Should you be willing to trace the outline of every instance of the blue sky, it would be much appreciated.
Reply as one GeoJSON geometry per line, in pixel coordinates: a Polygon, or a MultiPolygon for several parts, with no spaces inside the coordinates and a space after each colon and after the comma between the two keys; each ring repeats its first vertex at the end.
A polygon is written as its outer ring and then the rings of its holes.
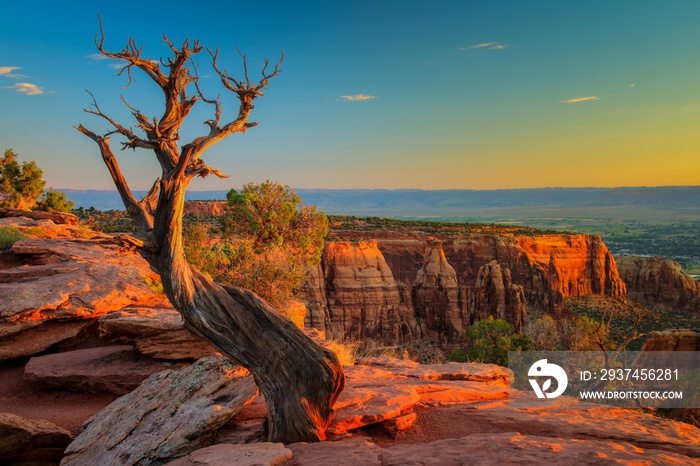
{"type": "MultiPolygon", "coordinates": [[[[109,130],[103,121],[82,112],[92,91],[103,110],[127,126],[132,123],[119,95],[154,117],[163,109],[159,93],[144,75],[135,74],[137,83],[126,89],[111,60],[94,60],[98,12],[104,21],[107,49],[120,50],[132,35],[150,58],[168,56],[161,34],[180,44],[187,37],[200,39],[204,46],[221,49],[220,64],[234,74],[241,69],[235,44],[248,55],[251,74],[267,57],[274,61],[284,52],[283,72],[271,82],[266,96],[258,101],[252,119],[261,125],[244,134],[236,134],[211,149],[203,159],[232,178],[196,182],[191,189],[227,189],[247,182],[268,179],[303,188],[450,188],[483,189],[543,187],[697,185],[700,181],[700,2],[543,2],[399,1],[222,3],[170,2],[41,2],[5,4],[0,21],[0,138],[3,148],[13,148],[23,160],[35,160],[44,171],[46,180],[55,188],[108,189],[113,187],[94,143],[71,127],[79,122],[98,132],[109,130]]],[[[151,154],[131,151],[118,154],[134,189],[148,188],[159,171],[151,154]]],[[[225,107],[235,112],[236,102],[216,85],[206,52],[196,56],[205,92],[221,93],[225,107]]],[[[206,129],[201,122],[211,117],[211,109],[204,104],[193,114],[182,139],[194,138],[206,129]]]]}

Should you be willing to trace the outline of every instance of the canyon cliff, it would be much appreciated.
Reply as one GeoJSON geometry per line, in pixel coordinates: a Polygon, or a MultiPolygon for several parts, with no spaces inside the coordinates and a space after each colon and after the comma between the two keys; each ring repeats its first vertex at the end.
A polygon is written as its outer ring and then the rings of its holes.
{"type": "Polygon", "coordinates": [[[629,298],[644,304],[650,304],[665,305],[671,308],[700,314],[700,283],[682,270],[681,265],[670,259],[651,257],[622,256],[617,258],[620,275],[626,284],[629,298]]]}
{"type": "Polygon", "coordinates": [[[615,259],[599,237],[586,235],[503,236],[475,234],[457,238],[395,235],[377,233],[374,239],[357,241],[327,241],[320,265],[311,270],[307,293],[307,324],[337,338],[373,339],[388,344],[402,343],[418,338],[432,338],[440,344],[458,344],[464,341],[466,327],[490,316],[510,321],[518,331],[522,326],[528,309],[559,315],[564,307],[564,298],[569,296],[600,295],[619,299],[625,296],[626,288],[618,273],[615,259]]]}

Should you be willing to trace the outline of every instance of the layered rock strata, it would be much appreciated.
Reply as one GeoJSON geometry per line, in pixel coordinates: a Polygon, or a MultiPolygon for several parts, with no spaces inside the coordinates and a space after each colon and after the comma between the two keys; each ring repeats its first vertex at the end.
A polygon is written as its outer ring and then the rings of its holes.
{"type": "Polygon", "coordinates": [[[615,259],[599,237],[586,235],[551,235],[527,237],[471,235],[463,238],[397,238],[388,236],[371,241],[345,242],[327,242],[321,265],[311,270],[307,291],[307,309],[306,324],[337,338],[373,339],[388,344],[399,343],[418,338],[432,338],[443,345],[463,342],[465,327],[491,316],[511,322],[517,329],[521,328],[528,308],[558,314],[563,310],[565,296],[597,295],[618,298],[625,297],[626,288],[618,273],[615,259]]]}
{"type": "Polygon", "coordinates": [[[670,259],[651,257],[622,256],[617,258],[620,276],[626,284],[628,292],[628,297],[645,304],[659,304],[695,313],[700,314],[700,283],[682,270],[681,265],[670,259]]]}

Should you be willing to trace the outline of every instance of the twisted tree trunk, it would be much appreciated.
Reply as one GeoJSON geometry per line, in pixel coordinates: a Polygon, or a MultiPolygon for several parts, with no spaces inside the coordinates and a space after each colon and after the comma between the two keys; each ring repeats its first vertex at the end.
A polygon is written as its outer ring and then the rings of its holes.
{"type": "Polygon", "coordinates": [[[162,183],[159,206],[155,214],[154,243],[161,246],[146,256],[162,277],[164,291],[176,309],[180,311],[188,328],[211,343],[224,354],[250,370],[268,403],[269,441],[288,443],[325,439],[325,430],[332,416],[332,407],[344,386],[344,376],[335,354],[317,345],[291,322],[250,291],[230,286],[220,286],[186,263],[181,236],[185,188],[172,183],[162,183]]]}
{"type": "Polygon", "coordinates": [[[95,141],[127,210],[140,228],[136,236],[124,238],[136,247],[161,276],[165,293],[175,308],[182,314],[186,327],[211,343],[230,359],[250,370],[267,401],[269,441],[286,443],[322,440],[333,413],[333,406],[344,387],[345,381],[343,370],[335,354],[319,346],[291,322],[252,292],[238,288],[216,284],[187,263],[183,248],[182,221],[185,193],[190,180],[196,176],[223,175],[203,162],[200,157],[209,146],[236,132],[244,131],[256,125],[248,122],[253,100],[260,96],[269,79],[278,74],[279,62],[272,73],[266,74],[267,62],[260,83],[250,83],[244,57],[245,80],[237,81],[216,67],[217,52],[211,52],[214,68],[224,86],[239,98],[239,114],[232,122],[222,125],[220,100],[206,100],[199,87],[197,78],[185,66],[201,48],[197,42],[190,48],[187,39],[179,50],[165,38],[175,56],[166,62],[141,59],[141,50],[131,39],[123,51],[114,54],[103,49],[104,34],[95,43],[103,56],[126,61],[125,69],[131,78],[131,67],[141,69],[162,89],[165,97],[165,112],[159,120],[149,118],[128,104],[144,136],[139,136],[131,129],[121,125],[103,113],[93,98],[93,106],[85,111],[107,120],[114,129],[103,135],[98,135],[79,124],[76,129],[95,141]],[[116,133],[126,138],[123,148],[152,150],[162,169],[162,175],[143,199],[137,202],[127,183],[111,150],[109,136],[116,133]],[[178,148],[179,129],[194,104],[200,99],[215,106],[214,119],[207,121],[210,132],[178,148]],[[187,88],[190,83],[196,85],[197,95],[188,99],[187,88]],[[164,73],[160,66],[165,66],[168,72],[164,73]]]}

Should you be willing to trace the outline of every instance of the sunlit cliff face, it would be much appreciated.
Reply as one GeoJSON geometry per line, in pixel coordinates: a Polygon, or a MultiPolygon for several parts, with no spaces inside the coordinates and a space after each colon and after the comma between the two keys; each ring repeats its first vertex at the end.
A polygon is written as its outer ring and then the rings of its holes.
{"type": "Polygon", "coordinates": [[[483,235],[470,235],[459,238],[432,239],[415,235],[404,237],[376,232],[363,232],[376,237],[376,241],[327,242],[321,266],[313,270],[309,288],[307,322],[330,335],[393,342],[401,342],[430,337],[444,344],[459,341],[464,328],[489,316],[507,320],[518,329],[523,325],[528,306],[556,314],[563,309],[565,296],[601,295],[621,298],[625,293],[625,285],[619,277],[614,259],[600,239],[586,235],[501,236],[483,235]]]}

